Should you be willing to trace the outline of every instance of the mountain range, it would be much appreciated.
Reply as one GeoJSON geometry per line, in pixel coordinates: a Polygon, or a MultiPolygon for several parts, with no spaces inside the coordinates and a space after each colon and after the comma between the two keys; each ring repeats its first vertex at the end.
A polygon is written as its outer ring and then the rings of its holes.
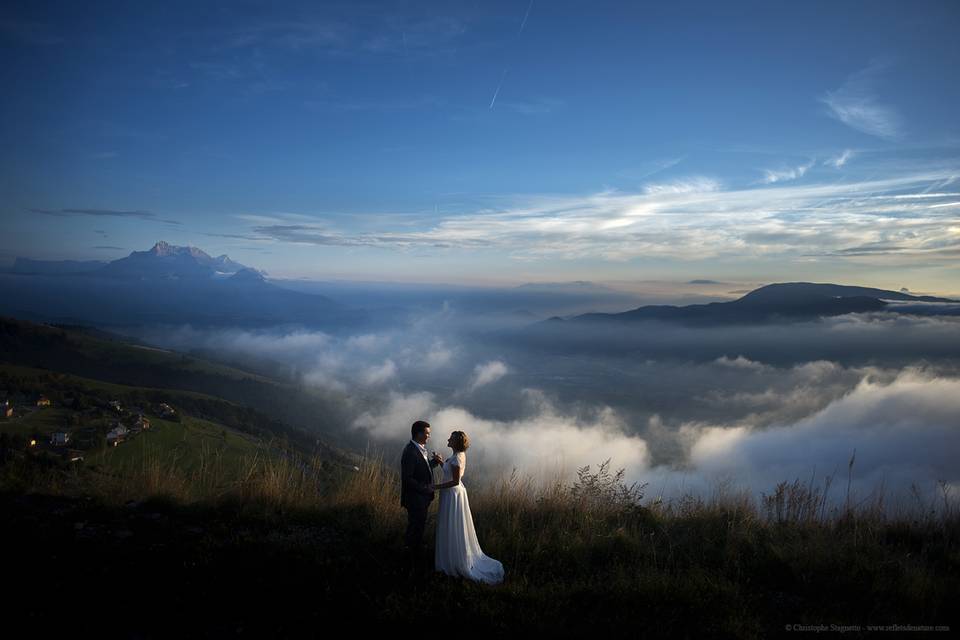
{"type": "MultiPolygon", "coordinates": [[[[197,247],[172,245],[164,241],[159,241],[148,251],[132,251],[128,257],[108,262],[98,261],[47,261],[18,257],[11,268],[14,273],[29,275],[56,275],[83,274],[116,278],[149,279],[173,279],[215,277],[229,276],[250,268],[234,261],[224,254],[214,258],[197,247]]],[[[252,270],[266,276],[266,271],[252,270]]]]}
{"type": "Polygon", "coordinates": [[[40,261],[18,258],[12,274],[0,274],[0,312],[30,320],[111,326],[155,324],[191,324],[199,326],[269,326],[281,324],[304,324],[323,327],[362,322],[363,318],[324,296],[293,291],[268,282],[264,272],[233,261],[226,255],[212,257],[199,248],[178,246],[160,240],[148,251],[134,251],[127,257],[102,264],[67,261],[40,261]]]}

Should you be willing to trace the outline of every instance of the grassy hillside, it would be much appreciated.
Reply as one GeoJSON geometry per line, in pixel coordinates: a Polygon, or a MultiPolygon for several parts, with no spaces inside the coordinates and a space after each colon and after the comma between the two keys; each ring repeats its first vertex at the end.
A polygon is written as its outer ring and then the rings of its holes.
{"type": "Polygon", "coordinates": [[[119,473],[142,466],[152,456],[169,459],[177,472],[184,475],[195,473],[206,462],[206,458],[217,457],[229,476],[238,477],[244,460],[253,456],[263,448],[264,442],[253,436],[235,431],[215,422],[185,416],[177,423],[156,418],[151,420],[151,428],[138,435],[135,439],[121,446],[98,449],[85,458],[85,463],[98,469],[114,471],[119,473]]]}
{"type": "Polygon", "coordinates": [[[276,420],[274,428],[284,431],[285,437],[306,444],[314,442],[318,437],[334,446],[347,447],[338,437],[347,418],[342,414],[343,398],[331,392],[308,388],[270,379],[258,374],[178,353],[143,346],[90,329],[54,327],[0,316],[0,363],[23,366],[78,376],[103,382],[155,389],[187,391],[221,399],[254,409],[276,420]]]}
{"type": "MultiPolygon", "coordinates": [[[[359,472],[326,475],[312,462],[300,467],[282,459],[250,466],[248,477],[220,494],[186,498],[176,483],[160,478],[135,499],[109,491],[84,495],[0,493],[0,507],[7,514],[12,545],[38,551],[15,561],[14,572],[24,589],[14,596],[15,609],[40,622],[46,605],[21,593],[63,592],[79,582],[86,588],[61,606],[72,626],[124,637],[164,637],[188,627],[195,636],[303,637],[328,633],[336,624],[369,632],[414,627],[440,632],[452,627],[499,634],[536,633],[575,635],[768,638],[793,625],[858,625],[846,637],[869,637],[867,625],[952,625],[960,579],[960,519],[954,505],[911,519],[890,520],[873,505],[822,518],[819,511],[761,510],[741,496],[645,504],[603,470],[584,473],[576,484],[537,484],[516,475],[486,487],[468,487],[477,531],[484,552],[504,562],[506,582],[493,588],[432,572],[432,557],[412,570],[401,549],[405,517],[398,504],[399,480],[392,465],[366,458],[359,472]],[[110,618],[93,621],[81,614],[94,609],[118,584],[138,595],[140,605],[111,610],[110,618]],[[151,613],[160,605],[169,615],[151,613]]],[[[787,487],[771,497],[771,506],[817,499],[787,487]]],[[[427,524],[427,550],[434,545],[436,500],[427,524]]],[[[204,484],[204,472],[192,480],[204,484]]]]}
{"type": "MultiPolygon", "coordinates": [[[[581,469],[576,482],[538,481],[517,473],[482,486],[466,481],[477,534],[485,553],[504,562],[507,581],[491,588],[433,572],[430,554],[412,568],[402,550],[405,513],[400,507],[397,465],[372,455],[352,457],[312,443],[271,416],[214,395],[167,386],[145,387],[8,362],[0,365],[0,388],[19,391],[29,403],[42,392],[53,403],[0,422],[0,510],[3,514],[7,574],[15,587],[4,604],[36,632],[92,632],[101,637],[310,637],[343,627],[349,632],[422,628],[426,634],[462,628],[472,632],[765,638],[797,625],[857,626],[846,637],[872,636],[866,625],[951,625],[960,584],[960,512],[946,488],[941,501],[917,504],[914,513],[886,513],[881,494],[875,503],[828,511],[821,494],[798,484],[780,484],[759,502],[742,494],[652,502],[606,467],[581,469]],[[26,447],[23,437],[60,429],[102,431],[131,416],[114,410],[109,401],[147,413],[151,426],[115,448],[94,444],[77,463],[26,447]],[[159,402],[176,407],[175,417],[158,415],[159,402]]],[[[43,341],[71,343],[75,335],[31,328],[18,358],[53,363],[52,353],[69,352],[111,371],[81,345],[41,348],[43,341]]],[[[426,549],[433,550],[437,500],[428,519],[426,549]]],[[[221,381],[234,373],[211,368],[202,375],[221,381]]],[[[157,370],[178,371],[169,360],[157,370]]]]}
{"type": "Polygon", "coordinates": [[[181,498],[215,495],[230,488],[258,464],[289,458],[315,459],[333,468],[352,465],[352,455],[311,438],[254,409],[201,393],[180,390],[137,387],[19,365],[0,363],[0,387],[15,404],[15,417],[0,419],[0,487],[18,491],[81,495],[111,493],[130,497],[152,492],[162,484],[181,498]],[[108,446],[105,435],[120,423],[130,428],[142,413],[151,425],[142,431],[127,434],[118,446],[108,446]],[[51,434],[58,431],[71,433],[71,441],[66,448],[50,445],[51,434]],[[159,411],[162,403],[175,408],[176,414],[168,417],[159,411]],[[40,395],[50,400],[52,406],[35,406],[40,395]],[[117,402],[122,409],[118,413],[110,402],[117,402]]]}
{"type": "Polygon", "coordinates": [[[34,432],[48,434],[55,430],[70,430],[89,425],[105,427],[111,420],[119,418],[108,407],[109,401],[117,401],[125,408],[146,408],[143,412],[155,421],[159,416],[148,409],[164,402],[177,406],[180,411],[195,418],[218,423],[227,428],[246,433],[264,440],[282,439],[292,446],[312,450],[317,447],[315,439],[251,408],[206,394],[172,389],[145,388],[126,384],[120,384],[42,369],[0,362],[0,389],[20,396],[15,418],[0,419],[0,430],[25,435],[34,432]],[[50,407],[37,407],[34,400],[42,395],[53,401],[50,407]]]}

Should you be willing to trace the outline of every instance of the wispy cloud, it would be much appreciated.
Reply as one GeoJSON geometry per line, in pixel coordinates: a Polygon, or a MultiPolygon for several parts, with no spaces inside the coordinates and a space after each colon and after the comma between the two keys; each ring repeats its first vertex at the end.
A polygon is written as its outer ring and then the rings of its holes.
{"type": "Polygon", "coordinates": [[[49,209],[36,209],[29,209],[30,212],[60,217],[83,216],[135,218],[158,222],[181,225],[180,221],[159,218],[152,212],[137,210],[82,209],[74,208],[49,210],[49,209]]]}
{"type": "Polygon", "coordinates": [[[763,181],[768,184],[798,179],[804,176],[810,168],[814,165],[815,161],[812,160],[805,164],[787,168],[783,168],[775,170],[768,169],[764,171],[764,177],[763,181]]]}
{"type": "Polygon", "coordinates": [[[238,51],[250,51],[258,55],[265,50],[280,50],[309,53],[321,52],[336,56],[413,54],[426,55],[444,51],[455,43],[468,29],[461,17],[436,15],[419,19],[411,19],[405,16],[382,15],[365,20],[357,20],[348,9],[343,15],[334,10],[330,15],[298,20],[257,21],[217,28],[187,31],[181,36],[187,41],[202,44],[215,53],[227,53],[233,55],[238,51]]]}
{"type": "Polygon", "coordinates": [[[720,190],[721,186],[720,182],[712,178],[696,176],[663,183],[647,184],[644,188],[644,193],[648,195],[660,195],[702,193],[707,192],[714,192],[720,190]]]}
{"type": "Polygon", "coordinates": [[[363,51],[376,54],[393,54],[402,53],[407,56],[416,54],[425,55],[446,51],[450,47],[467,31],[467,25],[459,17],[439,15],[415,21],[397,18],[385,20],[374,32],[365,34],[361,37],[359,47],[363,51]]]}
{"type": "Polygon", "coordinates": [[[678,156],[680,157],[662,159],[643,164],[637,167],[628,168],[617,172],[617,176],[633,180],[643,180],[673,167],[679,164],[685,160],[685,156],[678,156]]]}
{"type": "Polygon", "coordinates": [[[365,385],[372,386],[382,384],[395,376],[397,372],[397,367],[395,363],[392,359],[387,359],[382,364],[369,367],[361,374],[361,379],[365,385]]]}
{"type": "Polygon", "coordinates": [[[470,389],[475,390],[480,387],[487,385],[498,380],[507,374],[509,370],[506,364],[498,360],[492,361],[477,365],[474,370],[474,374],[470,384],[470,389]]]}
{"type": "Polygon", "coordinates": [[[262,236],[247,234],[235,234],[217,233],[205,232],[201,234],[203,235],[211,237],[219,237],[235,239],[254,240],[270,240],[262,236]]]}
{"type": "Polygon", "coordinates": [[[846,149],[838,155],[828,159],[822,163],[826,166],[832,166],[839,169],[846,165],[848,161],[854,157],[855,153],[852,149],[846,149]]]}
{"type": "Polygon", "coordinates": [[[619,261],[642,257],[667,257],[684,260],[729,256],[750,257],[832,256],[838,259],[866,260],[880,256],[913,255],[931,259],[956,259],[954,253],[960,246],[960,228],[955,224],[955,208],[935,205],[956,203],[957,197],[949,193],[923,192],[957,172],[952,169],[922,171],[881,179],[841,183],[775,183],[759,187],[722,190],[716,182],[691,180],[647,186],[642,193],[604,192],[579,196],[517,196],[505,206],[439,217],[420,229],[388,230],[366,233],[337,228],[327,221],[261,224],[251,230],[260,238],[307,245],[413,249],[456,249],[501,252],[521,260],[582,258],[619,261]]]}
{"type": "Polygon", "coordinates": [[[859,131],[885,139],[894,139],[900,137],[901,131],[900,116],[894,108],[879,103],[874,93],[874,87],[878,76],[885,70],[886,65],[882,63],[876,63],[850,76],[838,90],[828,92],[819,99],[827,106],[828,115],[859,131]]]}

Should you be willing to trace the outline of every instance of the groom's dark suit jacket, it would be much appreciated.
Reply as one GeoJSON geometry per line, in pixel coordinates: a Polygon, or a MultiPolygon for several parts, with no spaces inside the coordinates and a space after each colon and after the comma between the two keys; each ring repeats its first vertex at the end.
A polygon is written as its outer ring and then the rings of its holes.
{"type": "Polygon", "coordinates": [[[430,487],[433,481],[431,470],[437,463],[432,460],[429,464],[423,457],[416,445],[411,440],[404,449],[401,460],[401,476],[402,480],[401,493],[401,506],[407,508],[425,507],[434,499],[434,492],[430,487]]]}

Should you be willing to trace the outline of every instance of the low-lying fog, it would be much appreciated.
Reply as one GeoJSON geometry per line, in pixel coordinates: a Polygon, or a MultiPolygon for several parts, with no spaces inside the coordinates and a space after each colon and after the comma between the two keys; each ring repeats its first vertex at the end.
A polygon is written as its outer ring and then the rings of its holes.
{"type": "MultiPolygon", "coordinates": [[[[960,484],[960,318],[911,316],[889,312],[847,315],[819,321],[776,325],[691,328],[649,323],[617,328],[562,325],[526,326],[565,306],[581,312],[577,291],[525,296],[525,310],[501,295],[461,297],[441,288],[341,287],[318,283],[298,285],[359,308],[404,309],[395,325],[375,333],[328,333],[290,326],[268,330],[199,329],[186,325],[126,331],[159,346],[176,350],[205,349],[229,360],[255,362],[305,385],[334,392],[350,420],[341,426],[351,444],[382,448],[388,461],[398,457],[413,421],[426,418],[434,427],[430,447],[444,454],[448,431],[462,429],[472,437],[467,485],[510,472],[575,475],[576,467],[611,460],[612,469],[625,468],[627,481],[648,482],[647,495],[670,497],[688,491],[709,495],[721,486],[769,493],[779,481],[796,479],[822,487],[825,475],[836,474],[830,499],[845,499],[848,469],[855,497],[866,501],[882,488],[889,503],[911,500],[912,486],[930,502],[945,488],[955,493],[960,484]]],[[[604,300],[617,311],[645,302],[643,296],[611,291],[604,300]]]]}

